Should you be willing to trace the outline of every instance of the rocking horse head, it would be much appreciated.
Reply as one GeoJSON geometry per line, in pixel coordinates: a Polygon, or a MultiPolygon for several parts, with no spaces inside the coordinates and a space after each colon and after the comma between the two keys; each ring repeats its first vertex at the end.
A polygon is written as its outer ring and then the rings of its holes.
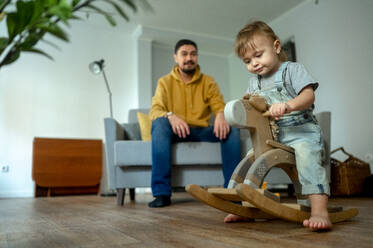
{"type": "Polygon", "coordinates": [[[235,127],[249,129],[250,134],[255,156],[257,158],[263,153],[273,148],[267,144],[266,140],[273,140],[273,138],[267,111],[268,107],[265,98],[260,96],[247,94],[242,99],[238,100],[234,100],[227,103],[224,112],[225,118],[229,124],[235,127]]]}
{"type": "Polygon", "coordinates": [[[260,96],[247,94],[240,100],[234,100],[227,103],[224,112],[225,117],[229,124],[238,128],[256,128],[262,119],[268,119],[263,114],[267,111],[267,106],[265,98],[260,96]]]}

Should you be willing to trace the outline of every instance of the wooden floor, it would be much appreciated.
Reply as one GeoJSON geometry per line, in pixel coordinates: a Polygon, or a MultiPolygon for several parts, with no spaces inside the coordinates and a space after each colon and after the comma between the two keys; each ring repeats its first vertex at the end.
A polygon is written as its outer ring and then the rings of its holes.
{"type": "Polygon", "coordinates": [[[135,247],[175,247],[180,248],[187,247],[216,248],[225,247],[229,248],[244,247],[354,247],[358,248],[373,247],[373,198],[330,199],[330,203],[359,208],[360,214],[352,220],[334,225],[333,231],[320,233],[310,231],[297,224],[277,220],[228,224],[223,223],[224,213],[196,201],[185,193],[175,193],[172,199],[174,204],[169,207],[158,209],[149,209],[146,204],[152,199],[151,195],[136,195],[137,199],[135,203],[130,203],[128,197],[123,207],[117,207],[115,197],[83,196],[44,198],[0,199],[0,247],[46,247],[50,248],[67,247],[103,247],[107,248],[120,247],[130,248],[135,247]]]}

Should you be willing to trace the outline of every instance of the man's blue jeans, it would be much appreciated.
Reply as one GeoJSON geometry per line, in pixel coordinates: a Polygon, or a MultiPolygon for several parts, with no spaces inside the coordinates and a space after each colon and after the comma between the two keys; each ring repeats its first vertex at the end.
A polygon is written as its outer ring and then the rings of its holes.
{"type": "Polygon", "coordinates": [[[205,127],[190,127],[190,134],[185,138],[180,138],[174,134],[168,119],[164,117],[160,117],[152,122],[152,179],[151,183],[152,191],[154,197],[161,195],[171,195],[171,147],[172,143],[181,142],[197,142],[201,141],[210,142],[221,142],[222,160],[222,167],[224,179],[224,187],[227,187],[231,176],[235,168],[241,159],[240,137],[240,133],[239,129],[231,127],[229,135],[226,139],[222,140],[218,139],[213,132],[213,126],[205,127]]]}

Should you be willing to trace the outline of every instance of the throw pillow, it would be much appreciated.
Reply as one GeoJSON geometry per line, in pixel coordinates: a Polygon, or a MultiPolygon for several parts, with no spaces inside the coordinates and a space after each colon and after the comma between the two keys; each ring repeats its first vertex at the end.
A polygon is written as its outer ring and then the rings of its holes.
{"type": "Polygon", "coordinates": [[[140,128],[141,138],[143,141],[151,141],[151,125],[152,123],[148,115],[145,114],[141,112],[137,112],[137,116],[139,123],[140,128]]]}

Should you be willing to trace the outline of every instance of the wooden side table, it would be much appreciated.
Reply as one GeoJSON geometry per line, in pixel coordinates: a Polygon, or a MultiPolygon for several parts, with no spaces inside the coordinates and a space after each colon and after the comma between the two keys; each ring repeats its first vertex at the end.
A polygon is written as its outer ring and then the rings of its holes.
{"type": "Polygon", "coordinates": [[[98,194],[102,172],[102,140],[94,139],[71,139],[49,138],[41,138],[35,137],[33,143],[33,154],[32,177],[35,182],[35,197],[46,196],[81,194],[98,194]]]}

